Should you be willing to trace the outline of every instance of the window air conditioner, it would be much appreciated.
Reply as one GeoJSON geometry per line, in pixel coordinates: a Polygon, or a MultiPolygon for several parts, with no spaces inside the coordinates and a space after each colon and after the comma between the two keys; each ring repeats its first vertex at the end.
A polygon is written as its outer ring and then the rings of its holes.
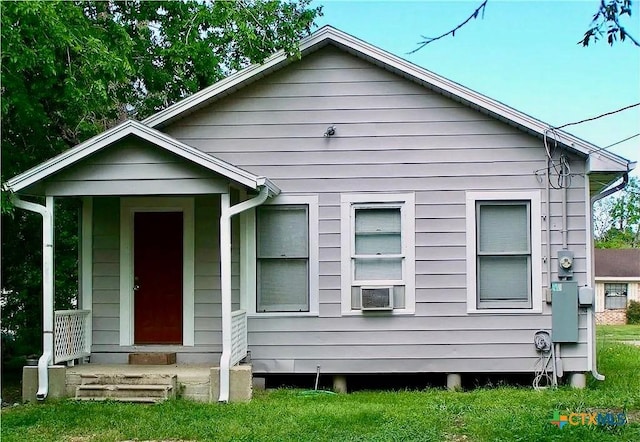
{"type": "Polygon", "coordinates": [[[374,311],[393,310],[393,287],[360,287],[361,305],[361,309],[364,311],[374,311]]]}

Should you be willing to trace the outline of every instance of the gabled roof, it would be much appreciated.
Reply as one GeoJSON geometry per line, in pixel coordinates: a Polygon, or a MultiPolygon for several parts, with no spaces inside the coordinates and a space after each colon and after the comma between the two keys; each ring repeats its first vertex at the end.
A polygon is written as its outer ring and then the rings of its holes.
{"type": "Polygon", "coordinates": [[[266,178],[257,176],[181,142],[165,134],[136,121],[128,120],[40,164],[9,180],[7,184],[12,191],[17,192],[60,171],[85,158],[119,141],[128,136],[134,136],[147,141],[160,148],[179,156],[190,162],[197,164],[218,174],[252,189],[267,186],[272,195],[276,195],[280,192],[279,188],[266,178]]]}
{"type": "Polygon", "coordinates": [[[596,278],[601,277],[636,278],[640,279],[640,249],[595,249],[595,274],[596,278]]]}
{"type": "MultiPolygon", "coordinates": [[[[400,58],[330,26],[324,26],[300,42],[300,52],[303,57],[329,44],[336,46],[356,56],[422,85],[441,94],[494,117],[542,139],[550,125],[514,109],[508,106],[400,58]]],[[[296,57],[289,57],[281,51],[268,58],[261,64],[252,65],[212,85],[145,119],[143,123],[151,127],[160,127],[178,119],[259,79],[296,61],[296,57]]],[[[607,172],[607,176],[602,178],[608,180],[633,169],[635,164],[619,156],[604,150],[593,144],[560,130],[555,130],[554,135],[558,142],[570,149],[589,157],[588,172],[596,171],[607,172]],[[593,156],[588,155],[597,150],[593,156]]]]}

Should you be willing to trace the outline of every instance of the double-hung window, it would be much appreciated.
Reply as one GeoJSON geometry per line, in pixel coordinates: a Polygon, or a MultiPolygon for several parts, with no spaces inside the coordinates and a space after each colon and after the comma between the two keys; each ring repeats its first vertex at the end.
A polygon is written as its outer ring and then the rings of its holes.
{"type": "Polygon", "coordinates": [[[369,298],[372,302],[395,312],[414,312],[414,285],[415,281],[414,262],[414,201],[413,194],[390,195],[375,195],[349,194],[342,196],[342,277],[343,313],[359,313],[363,311],[363,291],[376,299],[369,298]]]}
{"type": "Polygon", "coordinates": [[[540,299],[540,230],[539,197],[538,193],[516,192],[499,192],[483,194],[468,193],[467,198],[467,225],[468,307],[469,311],[504,309],[541,309],[540,299]]]}
{"type": "Polygon", "coordinates": [[[309,205],[296,204],[298,205],[265,205],[257,208],[256,226],[257,236],[256,253],[257,263],[256,312],[310,312],[309,291],[309,205]]]}

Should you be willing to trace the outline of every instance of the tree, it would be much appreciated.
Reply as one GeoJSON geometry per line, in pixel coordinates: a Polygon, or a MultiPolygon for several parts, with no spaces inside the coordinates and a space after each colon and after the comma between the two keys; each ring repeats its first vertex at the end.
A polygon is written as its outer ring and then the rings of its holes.
{"type": "MultiPolygon", "coordinates": [[[[640,47],[640,42],[627,32],[621,23],[621,19],[624,15],[631,16],[632,0],[600,0],[598,8],[592,19],[590,27],[585,33],[583,37],[578,43],[586,47],[593,41],[594,43],[606,35],[607,42],[612,45],[617,41],[623,41],[628,40],[636,46],[640,47]]],[[[466,19],[450,30],[436,37],[431,37],[421,36],[423,41],[419,42],[417,48],[409,53],[414,53],[420,50],[429,44],[448,36],[455,37],[456,32],[473,20],[479,17],[484,18],[484,15],[488,0],[484,0],[479,5],[466,19]]]]}
{"type": "MultiPolygon", "coordinates": [[[[252,63],[258,63],[278,49],[295,56],[299,39],[308,34],[321,8],[309,8],[310,0],[296,2],[245,0],[235,2],[198,0],[147,2],[130,1],[66,1],[0,2],[1,28],[1,56],[2,180],[9,178],[130,117],[141,119],[197,91],[252,63]]],[[[22,211],[13,211],[3,190],[2,201],[2,336],[18,339],[24,353],[36,353],[40,348],[41,300],[41,220],[35,215],[22,211]]],[[[77,201],[60,200],[56,212],[56,308],[65,308],[72,304],[77,291],[77,201]]]]}
{"type": "Polygon", "coordinates": [[[640,248],[640,180],[634,176],[621,192],[596,203],[594,208],[595,246],[599,248],[640,248]]]}

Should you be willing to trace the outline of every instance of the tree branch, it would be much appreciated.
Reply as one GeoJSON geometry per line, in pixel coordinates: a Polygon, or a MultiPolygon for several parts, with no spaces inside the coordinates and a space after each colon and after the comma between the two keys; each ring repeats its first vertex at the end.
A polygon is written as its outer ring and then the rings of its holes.
{"type": "Polygon", "coordinates": [[[484,0],[467,19],[451,30],[437,37],[429,37],[421,36],[424,40],[418,43],[418,47],[412,51],[408,52],[408,54],[412,54],[420,50],[429,44],[450,35],[455,38],[455,32],[472,20],[477,18],[481,12],[481,18],[485,17],[484,16],[484,11],[488,0],[484,0]]]}
{"type": "Polygon", "coordinates": [[[620,42],[629,39],[635,46],[640,47],[640,42],[627,32],[625,28],[621,25],[619,20],[621,15],[627,15],[631,16],[631,0],[609,0],[608,4],[603,0],[601,0],[598,9],[591,22],[591,28],[586,31],[583,37],[578,43],[583,45],[584,47],[588,46],[592,39],[596,43],[600,37],[604,35],[602,28],[608,24],[607,37],[607,41],[611,46],[617,39],[616,35],[619,34],[620,42]]]}

